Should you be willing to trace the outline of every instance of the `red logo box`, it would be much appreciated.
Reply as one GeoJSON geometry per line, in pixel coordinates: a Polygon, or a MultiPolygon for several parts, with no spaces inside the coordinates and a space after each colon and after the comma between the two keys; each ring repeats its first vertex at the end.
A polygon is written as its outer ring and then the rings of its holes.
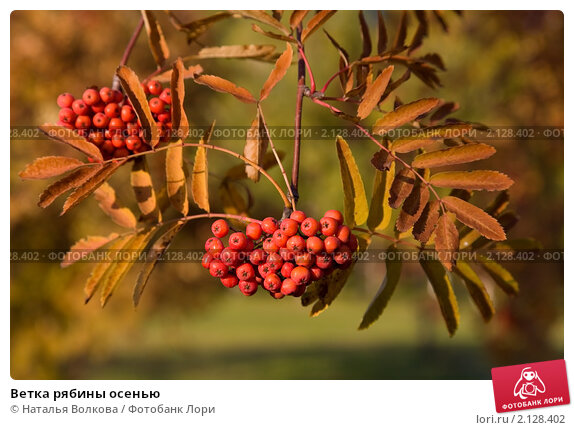
{"type": "Polygon", "coordinates": [[[491,371],[496,409],[499,413],[526,409],[530,409],[569,404],[570,402],[565,361],[560,360],[549,361],[493,368],[491,371]]]}

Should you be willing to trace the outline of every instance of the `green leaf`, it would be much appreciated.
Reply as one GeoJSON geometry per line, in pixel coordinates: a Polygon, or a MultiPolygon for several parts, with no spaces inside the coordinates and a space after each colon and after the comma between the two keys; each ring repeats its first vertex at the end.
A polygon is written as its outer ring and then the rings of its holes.
{"type": "Polygon", "coordinates": [[[450,336],[453,336],[457,329],[459,324],[459,315],[458,304],[449,278],[445,269],[440,262],[436,260],[426,259],[420,259],[420,263],[428,278],[434,291],[438,301],[442,315],[447,327],[450,336]]]}
{"type": "Polygon", "coordinates": [[[341,136],[338,136],[336,141],[337,145],[337,152],[339,160],[343,186],[345,219],[350,228],[365,223],[368,216],[368,206],[363,181],[355,160],[347,143],[341,136]]]}
{"type": "Polygon", "coordinates": [[[392,214],[392,210],[389,204],[390,189],[395,175],[395,163],[392,163],[388,171],[375,170],[373,189],[367,222],[369,229],[373,231],[378,230],[384,230],[390,223],[392,214]]]}
{"type": "Polygon", "coordinates": [[[519,286],[517,281],[515,280],[510,272],[498,263],[487,259],[486,257],[478,255],[479,261],[481,265],[488,273],[494,281],[506,294],[513,296],[519,294],[519,286]]]}
{"type": "Polygon", "coordinates": [[[495,312],[494,306],[490,297],[480,278],[469,264],[463,261],[459,260],[454,270],[454,272],[462,279],[468,290],[471,297],[481,314],[484,320],[487,322],[491,319],[495,312]]]}
{"type": "MultiPolygon", "coordinates": [[[[367,328],[375,322],[380,316],[386,307],[400,279],[401,271],[401,261],[396,259],[387,259],[385,263],[386,265],[386,275],[381,285],[374,298],[367,309],[363,317],[358,329],[362,330],[367,328]]],[[[388,254],[397,250],[394,244],[387,249],[388,254]]]]}
{"type": "Polygon", "coordinates": [[[141,213],[141,219],[144,221],[149,221],[154,223],[161,222],[162,217],[157,204],[155,192],[150,174],[149,174],[145,157],[142,156],[135,159],[132,169],[130,178],[130,182],[135,194],[136,200],[141,213]]]}

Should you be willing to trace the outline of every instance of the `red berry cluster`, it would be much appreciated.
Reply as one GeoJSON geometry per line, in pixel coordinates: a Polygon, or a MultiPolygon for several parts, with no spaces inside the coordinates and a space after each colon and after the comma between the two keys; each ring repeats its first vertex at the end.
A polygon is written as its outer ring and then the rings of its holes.
{"type": "MultiPolygon", "coordinates": [[[[69,93],[60,94],[57,99],[57,103],[60,108],[58,125],[75,130],[97,146],[105,159],[124,157],[134,153],[144,152],[151,148],[144,141],[141,124],[128,98],[119,91],[104,87],[100,89],[94,86],[85,90],[81,98],[75,99],[73,95],[69,93]]],[[[163,88],[160,82],[152,80],[143,85],[144,90],[148,98],[148,104],[164,141],[169,136],[171,128],[171,89],[163,88]]]]}
{"type": "Polygon", "coordinates": [[[212,276],[219,278],[225,287],[231,288],[237,285],[243,294],[249,296],[254,294],[261,284],[276,299],[282,298],[286,295],[301,296],[310,283],[330,274],[334,269],[348,267],[352,262],[353,252],[357,250],[358,242],[348,226],[344,225],[342,214],[336,210],[329,210],[319,221],[306,215],[301,211],[294,211],[289,217],[279,222],[270,216],[261,222],[253,222],[246,226],[246,232],[234,232],[229,235],[227,247],[222,240],[231,232],[228,223],[222,219],[215,221],[211,227],[214,237],[210,237],[205,244],[206,253],[203,258],[202,264],[212,276]]]}

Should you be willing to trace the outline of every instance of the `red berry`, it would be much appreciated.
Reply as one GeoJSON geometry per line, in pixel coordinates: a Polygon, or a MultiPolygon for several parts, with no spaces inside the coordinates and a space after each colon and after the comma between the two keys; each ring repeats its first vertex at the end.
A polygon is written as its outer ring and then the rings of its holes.
{"type": "Polygon", "coordinates": [[[262,221],[261,226],[263,231],[268,234],[273,234],[278,227],[277,225],[277,221],[272,217],[267,217],[262,221]]]}
{"type": "Polygon", "coordinates": [[[81,115],[76,118],[75,124],[74,124],[76,129],[88,129],[91,125],[91,120],[89,116],[85,115],[81,115]]]}
{"type": "Polygon", "coordinates": [[[265,263],[258,266],[258,271],[260,275],[264,278],[265,278],[270,274],[275,272],[276,271],[272,270],[268,263],[265,263]]]}
{"type": "Polygon", "coordinates": [[[59,95],[57,99],[57,103],[60,108],[70,108],[74,102],[74,98],[72,94],[68,93],[63,93],[59,95]]]}
{"type": "Polygon", "coordinates": [[[88,105],[81,99],[76,99],[72,104],[72,108],[74,112],[77,115],[86,115],[89,113],[90,109],[88,105]]]}
{"type": "Polygon", "coordinates": [[[279,271],[283,263],[283,260],[281,256],[277,253],[270,253],[267,258],[266,260],[266,264],[268,264],[270,269],[274,272],[279,271]]]}
{"type": "Polygon", "coordinates": [[[72,124],[67,123],[60,120],[58,122],[57,120],[57,125],[63,127],[67,128],[68,129],[74,129],[74,125],[72,124]]]}
{"type": "Polygon", "coordinates": [[[220,260],[214,259],[210,264],[209,271],[211,276],[220,278],[228,274],[228,267],[222,262],[220,260]]]}
{"type": "Polygon", "coordinates": [[[106,128],[109,122],[109,119],[105,114],[101,113],[97,113],[93,116],[92,120],[94,127],[99,128],[106,128]]]}
{"type": "Polygon", "coordinates": [[[135,136],[128,136],[125,141],[126,143],[126,148],[133,151],[134,150],[138,148],[142,145],[141,139],[139,137],[135,136]]]}
{"type": "Polygon", "coordinates": [[[249,263],[245,263],[241,265],[236,269],[236,274],[239,279],[244,281],[251,280],[255,278],[255,271],[253,266],[249,263]]]}
{"type": "Polygon", "coordinates": [[[266,290],[273,292],[278,292],[280,291],[282,282],[280,277],[276,274],[272,273],[265,278],[263,285],[266,290]]]}
{"type": "Polygon", "coordinates": [[[105,103],[109,103],[114,101],[114,94],[112,89],[108,87],[102,87],[99,92],[100,97],[101,101],[105,103]]]}
{"type": "Polygon", "coordinates": [[[258,240],[261,236],[262,232],[262,228],[260,224],[256,222],[251,222],[253,223],[248,224],[246,228],[246,236],[254,240],[258,240]]]}
{"type": "Polygon", "coordinates": [[[115,118],[120,117],[121,113],[121,109],[119,105],[116,103],[108,103],[105,107],[104,112],[107,117],[111,118],[115,118]]]}
{"type": "Polygon", "coordinates": [[[311,278],[311,274],[310,270],[306,267],[297,266],[292,270],[290,278],[291,279],[298,285],[304,285],[308,284],[311,278]]]}
{"type": "Polygon", "coordinates": [[[306,241],[306,247],[307,249],[310,253],[317,254],[321,253],[324,249],[324,244],[323,240],[316,236],[310,236],[306,241]]]}
{"type": "Polygon", "coordinates": [[[88,136],[88,140],[98,146],[102,145],[103,144],[105,140],[104,135],[102,131],[91,131],[88,136]]]}
{"type": "Polygon", "coordinates": [[[294,220],[300,224],[301,223],[306,219],[306,216],[304,212],[300,211],[293,211],[290,216],[290,218],[294,220]]]}
{"type": "Polygon", "coordinates": [[[105,140],[101,147],[101,150],[111,155],[115,151],[115,147],[112,144],[111,140],[105,140]]]}
{"type": "Polygon", "coordinates": [[[249,260],[252,264],[257,265],[258,265],[264,262],[266,258],[266,254],[264,250],[259,248],[252,251],[249,255],[249,260]]]}
{"type": "Polygon", "coordinates": [[[258,286],[257,282],[253,281],[239,281],[239,288],[242,293],[247,296],[250,296],[256,293],[258,286]]]}
{"type": "Polygon", "coordinates": [[[165,103],[160,99],[157,97],[153,97],[155,98],[150,99],[148,103],[151,111],[152,113],[159,114],[163,112],[165,107],[165,103]]]}
{"type": "Polygon", "coordinates": [[[239,281],[239,280],[235,275],[231,274],[227,274],[220,278],[221,282],[224,286],[228,288],[232,288],[237,285],[238,285],[239,281]]]}
{"type": "Polygon", "coordinates": [[[111,118],[108,125],[109,130],[113,131],[117,131],[121,130],[125,128],[125,123],[119,118],[111,118]]]}
{"type": "Polygon", "coordinates": [[[158,121],[159,121],[167,126],[168,125],[166,124],[171,122],[171,113],[169,112],[162,112],[157,115],[158,121]]]}
{"type": "Polygon", "coordinates": [[[295,266],[293,263],[289,262],[285,262],[282,266],[280,272],[282,276],[286,278],[290,277],[292,271],[295,266]]]}
{"type": "Polygon", "coordinates": [[[225,237],[228,234],[229,230],[229,226],[228,224],[225,220],[221,219],[214,222],[213,223],[211,227],[211,230],[216,237],[221,238],[225,237]]]}
{"type": "Polygon", "coordinates": [[[223,242],[218,238],[212,237],[206,241],[205,246],[205,250],[213,255],[217,258],[221,252],[224,248],[223,242]]]}
{"type": "Polygon", "coordinates": [[[348,245],[352,252],[355,252],[358,248],[358,241],[356,236],[352,234],[351,233],[348,243],[348,245]]]}
{"type": "Polygon", "coordinates": [[[344,245],[344,244],[340,246],[339,251],[338,251],[334,254],[333,258],[336,263],[340,265],[343,265],[348,262],[351,261],[351,252],[350,248],[346,245],[344,245]]]}
{"type": "Polygon", "coordinates": [[[314,218],[308,217],[301,224],[301,232],[306,236],[314,236],[317,232],[319,229],[319,223],[314,218]]]}
{"type": "Polygon", "coordinates": [[[329,217],[335,219],[339,224],[343,224],[343,216],[341,212],[337,210],[329,210],[325,212],[324,217],[329,217]]]}
{"type": "Polygon", "coordinates": [[[285,246],[289,237],[281,230],[277,229],[273,234],[272,237],[275,244],[280,248],[285,246]]]}
{"type": "Polygon", "coordinates": [[[306,285],[298,285],[296,289],[292,294],[293,297],[299,297],[303,295],[305,293],[306,289],[306,285]]]}
{"type": "Polygon", "coordinates": [[[159,97],[163,102],[167,104],[171,104],[172,102],[171,90],[169,88],[165,88],[161,93],[159,96],[159,97]]]}
{"type": "Polygon", "coordinates": [[[150,80],[147,84],[147,89],[151,95],[160,95],[163,89],[161,83],[156,80],[150,80]]]}
{"type": "Polygon", "coordinates": [[[296,236],[291,236],[287,242],[287,249],[288,249],[296,253],[297,253],[306,249],[306,244],[305,239],[298,235],[296,236]]]}
{"type": "Polygon", "coordinates": [[[135,112],[134,112],[132,107],[127,105],[123,105],[121,109],[120,114],[121,120],[127,123],[132,122],[135,118],[136,117],[135,112]]]}
{"type": "Polygon", "coordinates": [[[120,148],[125,147],[125,141],[122,135],[121,134],[117,134],[117,135],[112,136],[111,140],[112,144],[115,148],[120,148]]]}
{"type": "Polygon", "coordinates": [[[205,253],[202,259],[202,263],[201,263],[204,268],[209,269],[210,267],[210,263],[213,261],[214,257],[209,253],[205,253]]]}
{"type": "Polygon", "coordinates": [[[283,293],[279,292],[270,292],[270,295],[275,299],[281,299],[285,297],[285,295],[283,293]]]}
{"type": "Polygon", "coordinates": [[[349,240],[351,235],[351,231],[349,227],[345,225],[340,225],[335,236],[343,243],[348,243],[349,240]]]}
{"type": "Polygon", "coordinates": [[[66,108],[62,108],[59,112],[59,120],[66,123],[71,124],[73,124],[76,119],[76,115],[72,109],[68,107],[64,107],[66,108]]]}
{"type": "Polygon", "coordinates": [[[141,128],[137,123],[133,122],[127,122],[126,124],[125,122],[126,129],[126,133],[129,135],[135,136],[139,136],[141,129],[141,128]]]}
{"type": "Polygon", "coordinates": [[[280,293],[286,295],[290,295],[292,294],[297,290],[297,286],[296,282],[292,279],[290,278],[286,278],[282,283],[280,291],[282,292],[280,293]]]}
{"type": "Polygon", "coordinates": [[[237,251],[233,250],[230,248],[224,248],[221,252],[219,256],[219,259],[225,264],[229,267],[234,267],[239,264],[240,261],[239,256],[237,251]]]}
{"type": "Polygon", "coordinates": [[[294,259],[294,252],[290,250],[287,248],[281,248],[279,251],[280,256],[281,256],[284,261],[289,261],[294,259]]]}
{"type": "Polygon", "coordinates": [[[312,266],[310,269],[311,277],[311,281],[315,281],[321,279],[324,275],[324,273],[322,269],[317,266],[312,266]]]}
{"type": "Polygon", "coordinates": [[[331,255],[326,253],[322,253],[316,257],[316,261],[315,263],[318,268],[325,270],[329,269],[332,265],[332,259],[331,255]]]}
{"type": "Polygon", "coordinates": [[[340,240],[336,237],[334,236],[330,236],[326,238],[325,238],[324,242],[325,250],[328,253],[332,253],[338,249],[341,244],[340,240]]]}
{"type": "Polygon", "coordinates": [[[298,231],[299,227],[299,223],[293,219],[287,218],[282,221],[280,225],[280,229],[289,237],[294,236],[298,231]]]}
{"type": "Polygon", "coordinates": [[[276,252],[280,249],[279,248],[274,241],[273,238],[269,237],[263,241],[263,247],[264,251],[268,253],[276,252]]]}
{"type": "Polygon", "coordinates": [[[126,148],[122,147],[115,150],[113,154],[113,158],[121,158],[129,156],[130,154],[128,150],[126,148]]]}
{"type": "Polygon", "coordinates": [[[91,106],[91,109],[93,113],[103,113],[105,110],[106,104],[101,101],[91,106]]]}
{"type": "Polygon", "coordinates": [[[326,236],[331,236],[335,234],[336,234],[338,227],[338,222],[334,218],[328,217],[324,217],[320,219],[321,233],[326,236]]]}
{"type": "Polygon", "coordinates": [[[299,266],[307,267],[311,267],[314,263],[315,259],[314,255],[306,252],[301,252],[295,255],[295,263],[299,266]]]}
{"type": "Polygon", "coordinates": [[[245,248],[247,239],[245,235],[243,233],[239,232],[234,232],[236,233],[231,234],[229,238],[229,247],[236,250],[242,250],[245,248]]]}
{"type": "Polygon", "coordinates": [[[119,104],[120,103],[124,100],[124,96],[121,92],[117,90],[113,90],[114,98],[113,100],[114,102],[119,104]]]}
{"type": "Polygon", "coordinates": [[[100,96],[98,90],[91,88],[86,90],[85,90],[82,96],[82,100],[88,105],[90,106],[100,101],[100,96]]]}

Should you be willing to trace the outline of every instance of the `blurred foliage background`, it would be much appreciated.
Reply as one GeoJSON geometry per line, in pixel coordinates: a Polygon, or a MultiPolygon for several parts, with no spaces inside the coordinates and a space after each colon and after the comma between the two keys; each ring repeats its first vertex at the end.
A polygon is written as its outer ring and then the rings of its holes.
{"type": "MultiPolygon", "coordinates": [[[[384,263],[359,264],[334,306],[313,320],[295,298],[275,301],[265,294],[245,298],[236,290],[226,290],[196,263],[167,263],[158,266],[136,311],[130,302],[134,273],[128,276],[104,310],[95,301],[84,306],[82,287],[91,267],[81,263],[64,270],[57,263],[11,263],[11,377],[18,379],[89,379],[94,378],[191,379],[488,379],[493,366],[559,358],[563,356],[563,264],[507,264],[520,284],[521,294],[511,300],[488,283],[498,312],[490,323],[484,324],[462,285],[454,284],[461,308],[461,327],[453,339],[448,337],[438,307],[417,264],[404,264],[402,280],[384,315],[369,330],[357,332],[358,322],[384,276],[384,263]]],[[[434,21],[420,53],[440,52],[448,70],[439,74],[444,87],[432,90],[413,77],[397,92],[402,101],[431,96],[461,103],[455,117],[496,126],[563,126],[563,15],[559,12],[511,12],[465,12],[461,17],[447,12],[448,34],[434,21]]],[[[32,126],[57,120],[56,95],[66,91],[79,96],[88,85],[107,86],[140,15],[135,11],[70,12],[16,11],[11,15],[11,126],[32,126]]],[[[511,205],[522,218],[509,237],[535,237],[548,249],[563,249],[563,142],[539,140],[495,141],[498,151],[488,167],[505,171],[517,182],[511,189],[511,205]]],[[[47,140],[11,140],[11,249],[65,249],[87,234],[106,234],[116,227],[100,210],[92,197],[62,218],[57,203],[45,211],[36,206],[36,200],[47,181],[22,182],[16,174],[34,157],[51,154],[72,154],[69,149],[47,140]]],[[[299,208],[317,216],[327,209],[343,207],[334,141],[320,140],[303,142],[299,208]]],[[[187,82],[187,110],[191,123],[205,126],[215,119],[218,125],[249,125],[256,111],[230,96],[187,82]]],[[[252,60],[206,60],[201,63],[206,72],[225,77],[257,94],[272,65],[252,60]]],[[[229,44],[276,44],[281,52],[284,46],[252,31],[250,21],[233,19],[218,22],[198,40],[205,46],[229,44]]],[[[294,67],[262,105],[269,126],[292,125],[296,80],[294,67]]],[[[356,11],[338,12],[324,27],[355,57],[361,52],[361,38],[356,11]]],[[[307,43],[307,53],[319,83],[337,70],[338,54],[320,31],[307,43]]],[[[255,200],[250,212],[253,217],[280,216],[282,204],[270,186],[264,182],[247,184],[255,200]]],[[[236,163],[231,158],[209,153],[212,208],[221,209],[217,187],[225,171],[236,163]]],[[[209,222],[190,223],[174,242],[172,248],[200,248],[208,235],[209,222]]],[[[157,12],[173,56],[195,53],[199,45],[187,46],[185,35],[172,28],[166,15],[157,12]]],[[[150,73],[155,67],[144,35],[140,37],[129,63],[142,77],[150,73]]],[[[375,147],[351,141],[369,195],[373,174],[369,161],[375,147]]],[[[342,124],[335,118],[306,102],[303,125],[342,124]]],[[[121,171],[111,180],[124,202],[133,204],[127,171],[121,171]]],[[[399,20],[399,12],[384,12],[391,41],[399,20]]],[[[290,170],[292,142],[276,141],[290,170]]],[[[162,157],[150,161],[156,183],[162,183],[162,157]]],[[[208,12],[174,12],[185,22],[207,16],[208,12]]],[[[366,15],[375,41],[376,12],[370,11],[366,15]]],[[[243,141],[216,142],[241,152],[243,141]]],[[[409,29],[407,40],[415,33],[414,23],[409,29]]],[[[386,247],[383,241],[372,244],[374,248],[386,247]]]]}

